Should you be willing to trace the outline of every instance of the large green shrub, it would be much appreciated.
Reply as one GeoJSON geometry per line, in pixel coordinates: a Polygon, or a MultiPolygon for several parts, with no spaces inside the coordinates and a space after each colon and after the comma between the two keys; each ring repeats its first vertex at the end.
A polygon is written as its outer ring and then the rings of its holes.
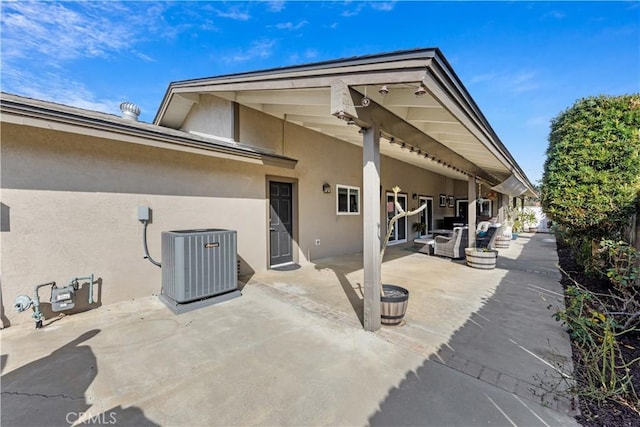
{"type": "Polygon", "coordinates": [[[637,330],[640,323],[640,257],[637,251],[626,242],[622,241],[623,231],[635,214],[640,214],[640,95],[613,97],[593,97],[580,100],[552,121],[542,186],[542,204],[546,213],[555,222],[558,238],[569,244],[576,260],[590,273],[597,273],[609,279],[609,289],[603,294],[595,293],[576,282],[565,289],[566,307],[556,313],[556,319],[565,323],[572,338],[576,363],[583,368],[576,371],[577,387],[573,390],[578,396],[599,402],[613,400],[630,408],[640,415],[640,405],[630,368],[640,362],[640,358],[626,359],[618,338],[637,330]]]}
{"type": "Polygon", "coordinates": [[[583,243],[587,240],[598,241],[602,238],[617,239],[633,213],[637,212],[640,189],[640,94],[612,97],[601,96],[582,99],[552,120],[542,186],[542,205],[547,215],[570,236],[574,236],[583,243]]]}

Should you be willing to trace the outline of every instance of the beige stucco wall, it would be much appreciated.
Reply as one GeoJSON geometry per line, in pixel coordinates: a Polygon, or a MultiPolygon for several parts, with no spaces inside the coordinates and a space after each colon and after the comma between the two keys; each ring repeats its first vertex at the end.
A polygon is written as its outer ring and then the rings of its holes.
{"type": "Polygon", "coordinates": [[[268,243],[265,228],[267,213],[265,174],[292,175],[294,171],[100,139],[4,124],[1,128],[1,202],[8,212],[8,230],[1,233],[1,284],[5,313],[11,321],[30,321],[29,314],[16,315],[11,306],[14,297],[21,293],[32,295],[33,285],[53,281],[64,285],[73,277],[95,274],[101,281],[102,304],[159,293],[161,285],[160,269],[143,259],[142,225],[137,219],[137,206],[148,205],[154,211],[148,234],[149,251],[156,260],[161,260],[160,232],[169,230],[212,227],[242,229],[238,236],[238,253],[244,273],[266,268],[265,249],[268,243]]]}
{"type": "MultiPolygon", "coordinates": [[[[10,305],[17,294],[31,294],[34,285],[51,281],[66,284],[71,278],[92,273],[101,281],[101,304],[159,293],[161,286],[160,269],[143,259],[142,225],[137,219],[137,206],[151,206],[153,215],[148,231],[149,251],[156,260],[161,261],[161,231],[200,228],[226,228],[238,230],[238,253],[243,274],[268,268],[268,179],[294,181],[296,190],[295,262],[312,262],[325,257],[362,251],[362,215],[336,215],[336,183],[362,188],[362,148],[334,139],[249,109],[241,109],[240,142],[261,146],[298,160],[295,169],[279,168],[73,134],[2,123],[1,174],[3,214],[8,211],[8,229],[1,232],[1,285],[5,313],[12,323],[32,321],[27,313],[16,314],[10,305]],[[326,182],[333,186],[330,194],[323,193],[322,186],[326,182]]],[[[434,218],[453,215],[453,208],[440,208],[437,201],[440,193],[452,194],[455,184],[452,180],[382,155],[381,174],[383,193],[398,185],[407,194],[410,208],[418,207],[418,201],[411,198],[412,193],[434,197],[434,218]]],[[[198,119],[187,119],[193,131],[212,132],[212,127],[197,127],[208,114],[201,103],[193,113],[198,119]]],[[[407,235],[413,239],[412,223],[418,221],[415,217],[409,220],[407,235]]],[[[381,216],[384,224],[386,216],[384,194],[381,201],[381,216]]],[[[219,111],[223,102],[211,102],[212,111],[219,111]]]]}
{"type": "Polygon", "coordinates": [[[211,135],[232,139],[234,138],[234,111],[232,102],[213,96],[204,94],[199,96],[199,102],[195,103],[192,107],[181,128],[186,131],[195,131],[211,135]]]}
{"type": "MultiPolygon", "coordinates": [[[[433,207],[434,227],[437,228],[438,220],[446,216],[451,216],[453,212],[453,208],[443,207],[439,207],[439,194],[448,194],[444,189],[451,183],[452,179],[434,173],[399,161],[394,159],[383,156],[381,159],[381,182],[384,194],[382,199],[386,200],[386,193],[392,192],[392,188],[397,185],[401,188],[402,193],[406,194],[409,208],[414,209],[419,207],[419,198],[414,200],[411,196],[415,193],[418,196],[425,196],[433,198],[433,207]]],[[[407,235],[414,238],[415,233],[412,228],[414,223],[419,222],[419,214],[408,218],[407,235]]],[[[383,205],[382,218],[386,218],[386,205],[383,205]]]]}
{"type": "MultiPolygon", "coordinates": [[[[298,159],[296,167],[296,175],[298,179],[299,237],[300,260],[314,260],[328,256],[354,252],[362,250],[362,216],[336,215],[336,194],[335,185],[339,184],[362,187],[362,173],[361,169],[362,159],[361,149],[357,146],[333,139],[289,123],[284,126],[285,134],[284,155],[298,159]],[[322,187],[325,182],[332,186],[332,192],[328,194],[323,193],[322,187]],[[320,239],[320,245],[315,244],[316,239],[320,239]]],[[[241,135],[245,132],[242,127],[241,135]]]]}
{"type": "MultiPolygon", "coordinates": [[[[240,105],[239,112],[240,127],[239,140],[241,143],[255,146],[265,148],[279,154],[289,155],[287,152],[286,140],[283,136],[287,129],[287,126],[294,126],[283,121],[277,118],[240,105]]],[[[308,138],[315,138],[311,136],[308,138]]]]}

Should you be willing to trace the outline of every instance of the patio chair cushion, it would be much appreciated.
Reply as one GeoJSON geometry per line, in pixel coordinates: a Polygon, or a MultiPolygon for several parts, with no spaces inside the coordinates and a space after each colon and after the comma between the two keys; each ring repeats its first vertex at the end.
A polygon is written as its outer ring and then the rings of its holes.
{"type": "Polygon", "coordinates": [[[451,237],[437,236],[434,243],[434,254],[455,259],[465,258],[465,253],[464,249],[468,244],[468,227],[455,227],[451,237]]]}
{"type": "Polygon", "coordinates": [[[476,248],[483,248],[494,249],[494,243],[497,236],[501,235],[502,231],[503,231],[501,225],[492,225],[487,231],[486,235],[482,237],[478,236],[476,240],[476,248]]]}
{"type": "Polygon", "coordinates": [[[487,232],[489,228],[492,224],[490,221],[480,221],[477,225],[476,229],[476,233],[477,235],[484,232],[485,233],[487,232]]]}

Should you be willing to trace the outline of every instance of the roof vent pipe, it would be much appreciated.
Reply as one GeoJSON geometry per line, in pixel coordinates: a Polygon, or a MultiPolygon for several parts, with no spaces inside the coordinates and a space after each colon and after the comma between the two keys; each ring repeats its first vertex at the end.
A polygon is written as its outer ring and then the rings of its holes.
{"type": "Polygon", "coordinates": [[[124,102],[120,104],[120,109],[122,113],[122,117],[126,119],[134,121],[138,121],[138,117],[141,113],[141,109],[136,104],[129,102],[124,102]]]}

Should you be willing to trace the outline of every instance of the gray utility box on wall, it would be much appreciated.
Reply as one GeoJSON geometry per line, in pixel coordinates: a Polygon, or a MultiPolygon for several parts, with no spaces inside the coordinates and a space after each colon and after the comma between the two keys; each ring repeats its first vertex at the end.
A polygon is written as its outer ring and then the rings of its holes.
{"type": "Polygon", "coordinates": [[[240,296],[237,284],[237,243],[235,230],[211,229],[194,229],[162,232],[162,289],[161,300],[175,312],[179,313],[226,300],[240,296]]]}

